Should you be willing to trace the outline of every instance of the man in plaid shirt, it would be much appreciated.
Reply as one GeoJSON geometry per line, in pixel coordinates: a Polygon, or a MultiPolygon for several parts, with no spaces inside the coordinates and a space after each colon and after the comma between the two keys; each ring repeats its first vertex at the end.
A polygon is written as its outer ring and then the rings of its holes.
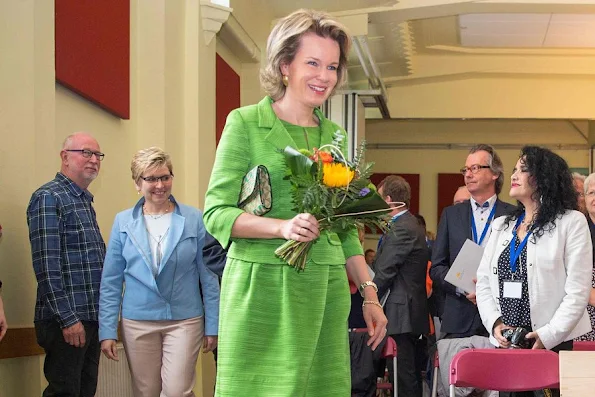
{"type": "Polygon", "coordinates": [[[96,391],[100,348],[98,340],[98,308],[100,280],[105,253],[105,245],[96,220],[96,215],[92,205],[93,195],[86,189],[97,176],[104,156],[97,141],[87,133],[76,133],[66,138],[61,151],[61,170],[52,181],[48,182],[33,193],[27,211],[27,219],[32,252],[33,266],[38,283],[34,322],[38,343],[45,351],[44,373],[49,384],[43,393],[43,397],[52,396],[93,397],[96,391]]]}

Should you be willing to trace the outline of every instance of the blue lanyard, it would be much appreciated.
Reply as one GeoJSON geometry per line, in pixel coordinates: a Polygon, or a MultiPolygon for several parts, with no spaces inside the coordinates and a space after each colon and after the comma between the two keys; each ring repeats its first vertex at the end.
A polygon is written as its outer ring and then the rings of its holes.
{"type": "Polygon", "coordinates": [[[517,268],[517,262],[520,255],[522,251],[526,245],[529,237],[531,235],[531,231],[529,230],[524,238],[518,247],[515,247],[515,242],[517,235],[517,230],[520,224],[526,215],[523,213],[518,219],[515,226],[513,230],[513,236],[510,242],[510,268],[512,273],[515,273],[517,268]]]}
{"type": "Polygon", "coordinates": [[[496,206],[495,202],[494,205],[487,220],[480,238],[478,243],[477,235],[477,231],[476,227],[474,214],[473,209],[472,205],[471,207],[471,212],[472,230],[473,240],[476,244],[481,245],[485,237],[490,226],[491,222],[495,215],[496,206]]]}

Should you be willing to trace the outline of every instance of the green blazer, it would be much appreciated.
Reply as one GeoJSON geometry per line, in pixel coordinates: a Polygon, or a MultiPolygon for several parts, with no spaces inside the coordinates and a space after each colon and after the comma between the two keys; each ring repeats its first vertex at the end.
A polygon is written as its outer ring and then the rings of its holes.
{"type": "MultiPolygon", "coordinates": [[[[233,110],[229,115],[218,147],[205,202],[204,219],[207,230],[225,247],[229,246],[228,257],[256,263],[281,264],[285,263],[274,254],[275,249],[286,241],[282,239],[247,239],[231,238],[232,227],[237,217],[244,212],[237,205],[243,178],[249,170],[258,165],[265,165],[270,175],[273,201],[272,208],[264,217],[283,219],[290,219],[297,214],[293,209],[289,182],[285,180],[286,166],[283,151],[288,145],[300,150],[272,109],[272,98],[266,97],[257,104],[233,110]]],[[[319,264],[330,265],[345,264],[346,259],[354,255],[362,255],[363,251],[358,239],[357,231],[355,227],[344,233],[333,233],[323,232],[310,251],[309,260],[319,264]]],[[[326,119],[319,110],[315,108],[315,113],[320,121],[321,131],[321,145],[332,143],[334,132],[339,131],[346,134],[338,125],[326,119]]]]}

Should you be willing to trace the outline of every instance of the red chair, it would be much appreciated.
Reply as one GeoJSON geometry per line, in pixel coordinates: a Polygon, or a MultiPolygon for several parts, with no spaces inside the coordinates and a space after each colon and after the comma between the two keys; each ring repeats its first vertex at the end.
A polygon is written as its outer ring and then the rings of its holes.
{"type": "Polygon", "coordinates": [[[431,393],[431,397],[436,397],[437,395],[437,387],[439,372],[439,354],[437,348],[434,356],[433,371],[432,388],[431,393]]]}
{"type": "Polygon", "coordinates": [[[595,351],[595,341],[574,341],[573,344],[573,351],[595,351]]]}
{"type": "Polygon", "coordinates": [[[488,390],[507,391],[511,392],[543,389],[544,388],[559,388],[559,359],[557,354],[549,350],[497,349],[465,349],[456,354],[453,358],[450,365],[450,396],[455,397],[455,387],[473,387],[488,390]]]}
{"type": "Polygon", "coordinates": [[[397,347],[396,343],[392,337],[387,337],[386,342],[382,351],[382,358],[392,358],[394,371],[393,372],[393,383],[388,382],[384,383],[377,383],[377,390],[392,390],[394,384],[394,396],[397,397],[398,393],[397,380],[397,347]]]}

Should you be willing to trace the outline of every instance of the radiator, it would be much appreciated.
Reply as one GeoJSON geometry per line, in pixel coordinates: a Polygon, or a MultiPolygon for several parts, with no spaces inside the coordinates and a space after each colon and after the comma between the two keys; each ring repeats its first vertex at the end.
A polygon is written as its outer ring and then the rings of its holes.
{"type": "Polygon", "coordinates": [[[117,343],[119,361],[108,360],[102,353],[100,359],[97,391],[95,397],[133,397],[131,378],[124,349],[121,343],[117,343]]]}

